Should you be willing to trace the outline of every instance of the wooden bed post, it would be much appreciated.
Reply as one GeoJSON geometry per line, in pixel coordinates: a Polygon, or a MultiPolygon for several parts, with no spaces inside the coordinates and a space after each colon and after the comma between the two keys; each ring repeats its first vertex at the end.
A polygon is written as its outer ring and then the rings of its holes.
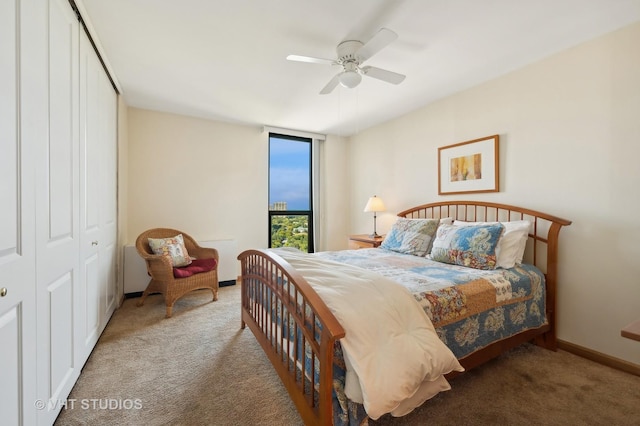
{"type": "Polygon", "coordinates": [[[537,345],[541,346],[553,351],[557,351],[557,335],[556,331],[557,327],[556,318],[556,294],[557,290],[558,256],[558,238],[560,230],[563,224],[556,222],[552,222],[547,237],[547,270],[545,275],[546,283],[546,311],[547,319],[551,327],[549,331],[536,337],[535,341],[537,345]]]}

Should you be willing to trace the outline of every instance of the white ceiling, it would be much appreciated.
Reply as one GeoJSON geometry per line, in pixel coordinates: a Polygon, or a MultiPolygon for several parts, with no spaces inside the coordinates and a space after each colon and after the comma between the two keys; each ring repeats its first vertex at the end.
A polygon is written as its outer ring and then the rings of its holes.
{"type": "Polygon", "coordinates": [[[88,15],[128,106],[253,125],[266,125],[327,134],[350,135],[418,108],[438,99],[499,76],[554,53],[640,20],[640,0],[250,0],[77,0],[79,5],[88,15]],[[294,54],[334,59],[336,44],[345,39],[367,40],[383,26],[395,31],[400,37],[365,63],[407,75],[405,81],[396,86],[366,76],[355,90],[338,86],[330,95],[319,95],[319,91],[341,68],[334,66],[286,61],[286,55],[294,54]]]}

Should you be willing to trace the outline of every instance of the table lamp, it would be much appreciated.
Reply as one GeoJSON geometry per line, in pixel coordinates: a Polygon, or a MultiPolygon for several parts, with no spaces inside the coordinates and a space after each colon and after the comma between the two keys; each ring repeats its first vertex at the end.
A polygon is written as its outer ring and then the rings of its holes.
{"type": "Polygon", "coordinates": [[[375,195],[372,197],[370,197],[364,209],[364,212],[373,212],[374,214],[373,218],[374,222],[374,229],[372,234],[370,234],[370,237],[375,238],[380,237],[376,231],[376,220],[377,218],[376,213],[378,212],[385,211],[385,207],[383,201],[375,195]]]}

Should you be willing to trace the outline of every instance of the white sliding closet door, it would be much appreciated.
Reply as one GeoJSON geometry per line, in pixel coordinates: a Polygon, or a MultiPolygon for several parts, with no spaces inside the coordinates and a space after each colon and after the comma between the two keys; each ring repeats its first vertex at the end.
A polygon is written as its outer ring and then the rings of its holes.
{"type": "Polygon", "coordinates": [[[79,23],[67,0],[49,0],[48,8],[48,138],[38,150],[36,200],[37,312],[37,354],[38,398],[46,403],[45,408],[38,411],[38,424],[52,424],[61,407],[59,402],[65,400],[78,377],[84,360],[77,358],[74,347],[75,320],[78,316],[77,308],[86,302],[80,299],[81,279],[79,268],[79,156],[78,61],[79,23]]]}
{"type": "Polygon", "coordinates": [[[0,0],[0,199],[2,203],[0,210],[0,425],[52,425],[66,402],[86,360],[116,307],[117,167],[117,97],[112,85],[68,0],[0,0]]]}
{"type": "Polygon", "coordinates": [[[80,250],[83,298],[79,340],[79,356],[84,358],[88,357],[116,306],[115,290],[116,286],[116,239],[117,235],[116,174],[116,153],[117,149],[116,132],[116,95],[86,34],[80,33],[80,250]]]}
{"type": "Polygon", "coordinates": [[[99,110],[100,122],[100,139],[96,142],[99,146],[102,157],[100,180],[102,185],[100,191],[102,195],[100,207],[100,222],[102,230],[102,235],[99,245],[100,249],[102,286],[101,311],[101,320],[100,333],[104,330],[111,316],[118,306],[117,289],[118,205],[117,201],[118,191],[118,146],[117,127],[118,105],[116,92],[105,72],[101,67],[100,72],[100,106],[99,110]]]}
{"type": "Polygon", "coordinates": [[[0,85],[0,197],[2,204],[0,214],[0,423],[10,425],[35,424],[35,413],[33,406],[36,397],[35,312],[35,272],[34,215],[33,190],[34,184],[32,158],[33,146],[28,143],[19,131],[20,116],[20,60],[19,55],[20,9],[19,0],[1,0],[0,5],[0,85]]]}

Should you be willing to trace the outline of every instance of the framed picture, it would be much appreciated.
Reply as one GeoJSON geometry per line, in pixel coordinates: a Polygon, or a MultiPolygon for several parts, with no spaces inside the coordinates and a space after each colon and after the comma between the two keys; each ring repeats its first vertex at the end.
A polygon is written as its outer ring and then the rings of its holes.
{"type": "Polygon", "coordinates": [[[438,195],[468,193],[491,192],[499,192],[499,135],[485,137],[438,148],[438,195]]]}

